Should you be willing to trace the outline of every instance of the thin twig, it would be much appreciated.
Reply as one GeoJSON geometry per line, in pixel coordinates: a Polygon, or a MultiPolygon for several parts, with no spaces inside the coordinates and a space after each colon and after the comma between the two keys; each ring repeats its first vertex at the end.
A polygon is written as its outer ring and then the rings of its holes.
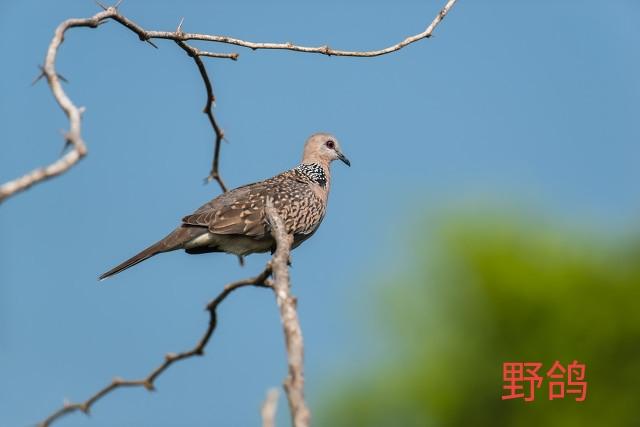
{"type": "Polygon", "coordinates": [[[218,124],[213,113],[213,108],[215,101],[215,97],[212,84],[210,80],[205,66],[199,55],[199,50],[177,39],[176,44],[186,52],[193,58],[205,85],[207,97],[203,111],[207,116],[215,134],[214,153],[211,170],[205,182],[216,180],[224,193],[228,190],[219,173],[219,161],[221,144],[224,138],[224,133],[218,124]]]}
{"type": "Polygon", "coordinates": [[[287,395],[292,421],[294,427],[308,427],[310,423],[310,412],[306,405],[304,398],[304,371],[303,367],[304,353],[303,339],[296,308],[297,304],[296,298],[291,294],[288,265],[290,258],[290,252],[293,236],[287,233],[283,222],[273,205],[271,200],[267,200],[265,211],[268,221],[271,226],[271,232],[277,244],[276,250],[272,258],[272,272],[273,280],[269,282],[275,294],[277,303],[280,310],[281,322],[283,327],[287,352],[288,368],[288,374],[284,382],[284,388],[287,395]]]}
{"type": "MultiPolygon", "coordinates": [[[[431,37],[433,32],[455,4],[457,0],[449,0],[430,24],[420,33],[412,35],[393,45],[378,50],[360,51],[356,51],[333,49],[326,45],[312,47],[312,46],[297,45],[290,42],[280,43],[275,43],[253,42],[227,36],[195,33],[180,33],[180,40],[199,40],[239,46],[255,50],[263,49],[282,50],[287,50],[299,52],[320,54],[330,56],[363,57],[373,57],[380,56],[394,52],[420,40],[431,37]]],[[[176,34],[171,32],[161,31],[150,31],[146,33],[150,38],[169,39],[175,40],[176,34]]]]}
{"type": "Polygon", "coordinates": [[[182,32],[182,21],[175,32],[159,31],[148,31],[121,14],[117,8],[120,2],[110,8],[96,2],[103,10],[92,17],[81,19],[69,19],[60,24],[57,28],[46,55],[43,71],[56,100],[69,119],[70,128],[65,137],[65,142],[73,148],[48,166],[36,169],[23,176],[10,181],[0,186],[0,203],[8,198],[29,188],[34,185],[59,175],[67,171],[86,155],[87,149],[81,135],[81,112],[67,96],[60,84],[60,76],[56,73],[55,64],[57,52],[67,30],[76,27],[86,27],[95,28],[110,19],[121,24],[136,34],[143,41],[157,47],[150,39],[168,39],[174,41],[193,58],[204,80],[207,91],[206,113],[216,134],[216,140],[212,165],[207,181],[216,180],[223,191],[227,190],[218,171],[221,142],[224,138],[224,134],[216,122],[212,112],[214,100],[210,82],[200,56],[237,60],[238,53],[218,53],[200,50],[185,43],[190,40],[199,40],[239,46],[254,50],[263,49],[277,49],[334,56],[369,57],[379,56],[394,52],[420,40],[428,38],[458,0],[449,0],[423,32],[410,36],[395,44],[379,50],[361,51],[335,50],[326,45],[315,47],[296,45],[292,43],[265,43],[248,41],[226,36],[182,32]]]}
{"type": "Polygon", "coordinates": [[[277,411],[277,406],[279,395],[278,389],[274,388],[268,389],[268,391],[264,402],[261,407],[261,411],[262,423],[263,427],[275,427],[275,419],[277,411]]]}
{"type": "Polygon", "coordinates": [[[92,407],[97,401],[119,388],[130,387],[143,387],[150,391],[154,391],[156,379],[174,363],[191,357],[204,355],[204,350],[212,335],[217,325],[217,308],[231,293],[240,288],[248,286],[269,287],[266,280],[271,274],[271,267],[268,263],[264,270],[257,276],[228,284],[218,296],[206,306],[210,316],[208,327],[198,342],[192,349],[179,353],[170,353],[166,355],[164,361],[144,378],[136,380],[128,380],[120,378],[115,378],[107,385],[83,402],[77,403],[66,403],[37,425],[41,427],[48,427],[56,420],[63,416],[73,412],[80,411],[88,415],[92,407]]]}

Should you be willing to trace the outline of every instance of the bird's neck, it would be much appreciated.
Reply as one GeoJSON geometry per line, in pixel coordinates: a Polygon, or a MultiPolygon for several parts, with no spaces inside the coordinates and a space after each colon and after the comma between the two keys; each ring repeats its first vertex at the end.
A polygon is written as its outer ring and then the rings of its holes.
{"type": "Polygon", "coordinates": [[[328,192],[330,183],[330,176],[329,165],[318,162],[311,162],[303,161],[296,169],[307,177],[313,182],[317,184],[327,192],[328,192]]]}

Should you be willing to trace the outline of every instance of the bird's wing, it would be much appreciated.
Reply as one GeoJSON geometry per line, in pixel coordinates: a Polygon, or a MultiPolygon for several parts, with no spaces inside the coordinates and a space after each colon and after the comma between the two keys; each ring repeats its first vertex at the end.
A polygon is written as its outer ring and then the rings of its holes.
{"type": "Polygon", "coordinates": [[[267,192],[267,187],[264,182],[261,182],[240,187],[223,194],[201,207],[192,214],[187,216],[182,219],[183,224],[208,227],[209,231],[216,234],[240,234],[255,237],[266,233],[264,225],[264,205],[267,192]]]}
{"type": "Polygon", "coordinates": [[[316,196],[307,183],[297,179],[293,179],[286,172],[271,179],[237,188],[221,195],[198,209],[194,213],[183,218],[183,224],[208,227],[210,232],[217,234],[237,234],[260,238],[269,232],[266,222],[264,208],[268,197],[272,198],[275,207],[289,232],[306,234],[312,231],[306,223],[307,217],[301,214],[308,206],[315,205],[316,196]]]}

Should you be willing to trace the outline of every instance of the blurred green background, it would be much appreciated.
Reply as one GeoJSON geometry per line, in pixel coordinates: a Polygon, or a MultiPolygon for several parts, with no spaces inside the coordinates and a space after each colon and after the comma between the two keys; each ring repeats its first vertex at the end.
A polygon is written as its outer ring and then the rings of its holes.
{"type": "Polygon", "coordinates": [[[474,209],[453,210],[413,225],[407,260],[389,259],[389,265],[404,264],[391,274],[383,264],[373,267],[373,275],[382,275],[375,287],[380,304],[368,317],[369,324],[386,357],[363,361],[364,369],[337,373],[326,388],[318,425],[359,427],[414,426],[640,426],[640,309],[640,238],[604,235],[582,227],[515,210],[494,208],[480,214],[474,209]],[[565,400],[548,400],[548,378],[537,391],[535,401],[502,400],[502,362],[543,362],[542,377],[557,359],[566,367],[573,359],[586,364],[587,401],[575,402],[575,395],[566,395],[565,400]]]}

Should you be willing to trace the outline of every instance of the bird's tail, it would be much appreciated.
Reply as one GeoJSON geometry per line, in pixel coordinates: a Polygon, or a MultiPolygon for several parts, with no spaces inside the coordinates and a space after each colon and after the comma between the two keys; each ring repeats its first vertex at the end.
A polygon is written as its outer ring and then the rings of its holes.
{"type": "Polygon", "coordinates": [[[99,280],[103,280],[109,277],[119,273],[157,254],[167,251],[166,247],[162,244],[162,240],[150,246],[139,253],[130,258],[108,271],[99,276],[99,280]]]}
{"type": "Polygon", "coordinates": [[[202,227],[186,227],[182,226],[177,228],[163,239],[157,242],[125,261],[108,271],[99,276],[99,280],[103,280],[109,277],[119,273],[157,254],[174,250],[184,248],[184,244],[204,233],[207,233],[207,229],[202,227]]]}

